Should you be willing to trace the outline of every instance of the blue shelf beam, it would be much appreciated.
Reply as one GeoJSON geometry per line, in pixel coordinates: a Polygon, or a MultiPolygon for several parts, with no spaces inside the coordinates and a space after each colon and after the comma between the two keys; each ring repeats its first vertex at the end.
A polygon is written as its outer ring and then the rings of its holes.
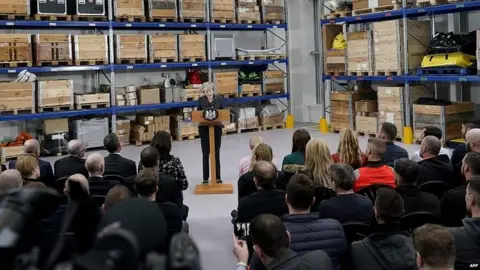
{"type": "Polygon", "coordinates": [[[28,67],[6,68],[0,68],[0,74],[16,74],[25,69],[32,73],[45,73],[64,72],[68,72],[89,71],[108,70],[110,69],[110,65],[93,65],[91,66],[60,66],[38,67],[28,67]]]}
{"type": "Polygon", "coordinates": [[[363,81],[379,81],[412,82],[474,82],[480,82],[480,76],[472,75],[461,76],[459,75],[423,75],[391,76],[337,76],[323,75],[321,80],[340,80],[363,81]]]}

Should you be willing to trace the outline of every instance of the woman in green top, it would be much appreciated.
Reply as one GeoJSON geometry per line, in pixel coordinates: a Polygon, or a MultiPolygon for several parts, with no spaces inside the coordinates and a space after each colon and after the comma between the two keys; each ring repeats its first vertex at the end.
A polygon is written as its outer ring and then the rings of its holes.
{"type": "Polygon", "coordinates": [[[292,153],[284,157],[282,164],[282,171],[288,174],[293,174],[301,170],[303,170],[305,161],[305,150],[307,144],[311,138],[310,134],[307,130],[302,128],[295,131],[293,135],[292,149],[292,153]]]}

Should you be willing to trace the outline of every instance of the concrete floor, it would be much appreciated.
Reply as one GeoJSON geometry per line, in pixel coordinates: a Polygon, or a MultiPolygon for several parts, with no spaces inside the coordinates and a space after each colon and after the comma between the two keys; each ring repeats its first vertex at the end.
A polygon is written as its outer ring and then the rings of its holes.
{"type": "MultiPolygon", "coordinates": [[[[185,192],[185,203],[191,208],[188,220],[191,234],[200,249],[203,269],[233,269],[236,262],[231,252],[232,248],[231,241],[232,228],[230,214],[231,210],[237,207],[237,195],[193,195],[195,185],[202,182],[202,164],[200,143],[198,139],[189,141],[175,142],[172,147],[173,155],[179,157],[183,164],[191,187],[185,192]]],[[[291,140],[294,130],[284,129],[250,133],[229,135],[222,138],[221,157],[222,178],[224,182],[231,182],[235,188],[238,178],[238,162],[244,155],[250,155],[248,140],[253,135],[259,135],[264,137],[266,142],[271,146],[280,166],[284,156],[291,152],[291,140]]],[[[310,129],[311,136],[322,138],[327,142],[332,153],[336,152],[338,141],[338,134],[321,134],[316,130],[310,129]]],[[[123,155],[138,162],[142,147],[126,146],[122,151],[123,155]]],[[[405,145],[399,143],[411,153],[420,147],[417,145],[405,145]]],[[[360,144],[362,149],[366,148],[367,137],[359,137],[360,144]]],[[[53,163],[58,157],[46,158],[53,163]]],[[[106,154],[106,150],[98,152],[106,154]]]]}

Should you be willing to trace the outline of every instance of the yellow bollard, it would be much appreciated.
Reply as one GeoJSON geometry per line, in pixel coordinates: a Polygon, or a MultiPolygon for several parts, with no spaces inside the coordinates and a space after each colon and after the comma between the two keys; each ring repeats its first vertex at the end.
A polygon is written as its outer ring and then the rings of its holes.
{"type": "Polygon", "coordinates": [[[294,116],[292,115],[288,115],[286,119],[286,128],[291,129],[295,128],[294,127],[294,116]]]}
{"type": "Polygon", "coordinates": [[[404,126],[403,131],[404,138],[403,139],[403,143],[408,144],[413,144],[413,132],[411,127],[404,126]]]}
{"type": "Polygon", "coordinates": [[[329,131],[329,129],[327,121],[325,118],[321,118],[319,124],[319,129],[321,133],[328,133],[329,131]]]}

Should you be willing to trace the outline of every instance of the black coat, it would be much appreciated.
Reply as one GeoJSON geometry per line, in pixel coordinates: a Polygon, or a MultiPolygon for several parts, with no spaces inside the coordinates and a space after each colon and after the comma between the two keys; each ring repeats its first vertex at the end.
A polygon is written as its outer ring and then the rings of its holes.
{"type": "Polygon", "coordinates": [[[463,227],[455,228],[450,229],[454,238],[456,250],[456,255],[455,270],[474,269],[470,266],[473,264],[480,265],[480,218],[465,218],[463,221],[463,227]]]}
{"type": "Polygon", "coordinates": [[[312,251],[302,255],[290,250],[289,250],[276,258],[271,262],[266,267],[261,264],[257,265],[257,267],[252,265],[250,270],[259,270],[261,269],[278,270],[333,270],[334,269],[331,262],[329,258],[325,252],[321,250],[312,251]]]}
{"type": "Polygon", "coordinates": [[[179,185],[178,181],[174,181],[176,180],[171,176],[167,174],[160,172],[159,175],[159,181],[158,185],[159,189],[157,193],[157,199],[161,198],[166,201],[169,202],[173,203],[180,207],[183,203],[183,195],[181,187],[179,185]]]}
{"type": "MultiPolygon", "coordinates": [[[[50,162],[39,159],[38,160],[37,158],[40,171],[40,176],[37,180],[43,183],[47,186],[50,187],[54,187],[55,181],[56,180],[54,176],[52,167],[50,163],[50,162]]],[[[12,160],[14,161],[9,162],[9,169],[15,169],[16,167],[16,160],[12,160]]]]}
{"type": "Polygon", "coordinates": [[[370,224],[374,216],[373,210],[373,206],[371,201],[368,197],[353,193],[351,194],[339,195],[330,199],[324,201],[319,205],[318,210],[321,218],[331,218],[336,220],[343,224],[343,223],[354,222],[361,222],[366,224],[370,224]]]}
{"type": "Polygon", "coordinates": [[[440,155],[429,159],[425,159],[419,162],[418,161],[419,167],[418,179],[417,184],[420,185],[427,182],[434,181],[441,181],[452,185],[455,183],[454,178],[454,174],[453,176],[454,169],[447,155],[440,155]]]}
{"type": "Polygon", "coordinates": [[[261,214],[272,214],[280,217],[288,213],[288,208],[285,201],[285,192],[275,189],[261,189],[254,193],[241,199],[238,206],[238,216],[236,222],[239,223],[246,223],[250,222],[253,218],[261,214]]]}
{"type": "Polygon", "coordinates": [[[105,168],[104,175],[119,175],[123,177],[123,178],[127,178],[131,176],[135,176],[137,172],[136,171],[136,165],[134,161],[126,158],[122,156],[119,154],[110,154],[104,158],[105,162],[105,168]]]}
{"type": "Polygon", "coordinates": [[[442,219],[442,224],[449,227],[459,227],[463,225],[462,221],[466,215],[466,205],[465,201],[466,189],[468,182],[464,182],[462,186],[451,189],[444,193],[441,203],[442,219]]]}
{"type": "Polygon", "coordinates": [[[393,167],[393,164],[394,160],[402,158],[409,158],[408,152],[403,148],[394,144],[394,142],[390,141],[386,141],[386,150],[383,157],[382,162],[382,164],[392,167],[393,167]]]}
{"type": "Polygon", "coordinates": [[[63,177],[68,177],[74,174],[81,174],[85,176],[87,178],[89,177],[88,172],[85,167],[85,159],[78,157],[72,156],[68,156],[56,161],[54,164],[54,170],[55,176],[57,179],[63,177]]]}
{"type": "Polygon", "coordinates": [[[161,199],[157,199],[156,204],[158,205],[162,212],[164,216],[167,226],[167,244],[169,244],[171,239],[175,234],[180,232],[182,229],[182,223],[183,223],[180,211],[180,208],[176,205],[170,202],[165,201],[161,199]]]}
{"type": "MultiPolygon", "coordinates": [[[[258,191],[254,181],[254,173],[255,172],[251,171],[246,173],[241,176],[240,177],[237,183],[238,191],[238,200],[240,201],[242,198],[252,194],[258,191]]],[[[277,174],[276,184],[276,188],[282,190],[286,190],[286,186],[281,185],[281,187],[279,187],[277,183],[284,183],[285,181],[285,175],[284,173],[279,171],[277,174]]]]}
{"type": "Polygon", "coordinates": [[[440,200],[434,195],[430,193],[422,192],[418,186],[407,186],[401,185],[395,190],[401,195],[404,202],[404,208],[405,214],[416,212],[428,212],[433,214],[440,218],[441,216],[440,200]]]}
{"type": "Polygon", "coordinates": [[[92,196],[95,195],[99,195],[106,196],[109,190],[113,187],[121,184],[120,182],[113,180],[104,180],[102,177],[98,176],[93,176],[88,178],[90,195],[92,196]]]}

